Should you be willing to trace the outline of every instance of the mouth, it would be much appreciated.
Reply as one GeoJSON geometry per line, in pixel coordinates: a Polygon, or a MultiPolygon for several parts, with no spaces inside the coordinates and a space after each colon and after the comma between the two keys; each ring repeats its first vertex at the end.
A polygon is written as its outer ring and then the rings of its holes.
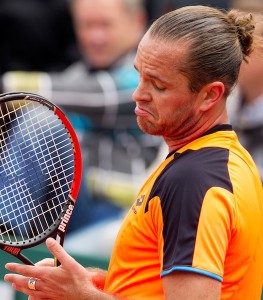
{"type": "Polygon", "coordinates": [[[137,105],[134,111],[136,112],[134,113],[138,116],[145,117],[151,115],[150,112],[141,107],[140,107],[137,105]]]}

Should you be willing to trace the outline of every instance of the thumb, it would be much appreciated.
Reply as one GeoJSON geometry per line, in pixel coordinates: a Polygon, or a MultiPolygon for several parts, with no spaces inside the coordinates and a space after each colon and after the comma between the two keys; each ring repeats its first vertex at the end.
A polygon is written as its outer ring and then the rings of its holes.
{"type": "Polygon", "coordinates": [[[68,254],[64,249],[56,240],[52,238],[48,238],[46,241],[46,245],[49,250],[56,258],[61,264],[64,268],[69,269],[76,268],[76,264],[78,264],[75,259],[68,254]]]}

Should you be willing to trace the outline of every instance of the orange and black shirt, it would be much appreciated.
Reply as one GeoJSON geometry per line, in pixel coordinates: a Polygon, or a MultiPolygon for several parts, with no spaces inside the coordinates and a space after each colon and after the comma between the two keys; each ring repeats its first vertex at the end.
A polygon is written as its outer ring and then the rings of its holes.
{"type": "Polygon", "coordinates": [[[177,271],[195,272],[222,282],[221,299],[233,299],[237,300],[260,299],[263,277],[263,197],[261,181],[256,166],[248,153],[239,143],[236,134],[228,124],[216,126],[197,139],[180,149],[170,154],[160,165],[147,180],[139,192],[137,198],[125,218],[117,237],[110,263],[105,286],[106,291],[131,299],[144,299],[155,300],[164,299],[162,277],[177,271]]]}

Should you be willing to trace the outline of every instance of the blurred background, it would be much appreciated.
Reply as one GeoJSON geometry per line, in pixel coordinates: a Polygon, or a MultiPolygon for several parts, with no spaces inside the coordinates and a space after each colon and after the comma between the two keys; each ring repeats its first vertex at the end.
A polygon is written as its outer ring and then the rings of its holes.
{"type": "MultiPolygon", "coordinates": [[[[15,70],[60,71],[78,59],[78,47],[76,43],[72,21],[68,6],[68,0],[0,0],[0,20],[1,36],[0,59],[0,73],[2,74],[7,71],[15,70]]],[[[198,4],[202,4],[224,8],[229,8],[229,0],[201,0],[197,1],[189,0],[164,0],[160,1],[154,0],[146,0],[145,4],[149,17],[149,23],[163,13],[175,8],[188,5],[198,4]]]]}

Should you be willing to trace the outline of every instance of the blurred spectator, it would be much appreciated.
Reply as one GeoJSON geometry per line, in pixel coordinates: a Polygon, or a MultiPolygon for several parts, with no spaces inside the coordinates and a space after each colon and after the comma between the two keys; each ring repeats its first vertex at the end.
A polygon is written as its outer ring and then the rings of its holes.
{"type": "Polygon", "coordinates": [[[234,8],[245,12],[246,13],[254,13],[258,14],[263,13],[263,4],[261,0],[248,0],[250,1],[244,0],[230,0],[229,3],[230,8],[234,8]]]}
{"type": "Polygon", "coordinates": [[[13,70],[22,70],[55,71],[62,70],[74,61],[79,57],[70,15],[67,4],[67,0],[0,0],[0,20],[1,36],[0,59],[0,74],[13,70]]]}
{"type": "Polygon", "coordinates": [[[70,223],[69,231],[109,218],[116,218],[133,199],[138,188],[145,176],[146,170],[151,166],[158,152],[161,139],[146,135],[139,130],[134,112],[134,104],[131,100],[131,96],[138,82],[139,77],[133,66],[133,61],[138,43],[147,26],[147,16],[143,0],[71,0],[70,5],[75,32],[82,59],[74,63],[62,72],[24,72],[18,71],[6,72],[2,77],[3,92],[19,90],[34,92],[45,96],[63,108],[77,132],[81,144],[83,157],[83,179],[77,204],[70,223]]]}
{"type": "MultiPolygon", "coordinates": [[[[263,181],[263,52],[255,44],[253,53],[249,58],[247,63],[243,62],[241,66],[240,73],[237,86],[228,99],[228,110],[230,121],[238,135],[240,141],[243,145],[250,153],[254,159],[258,167],[263,181]]],[[[263,37],[263,0],[236,0],[232,2],[232,7],[244,11],[244,13],[253,13],[254,17],[259,19],[262,21],[257,25],[255,29],[259,36],[263,37]]]]}

